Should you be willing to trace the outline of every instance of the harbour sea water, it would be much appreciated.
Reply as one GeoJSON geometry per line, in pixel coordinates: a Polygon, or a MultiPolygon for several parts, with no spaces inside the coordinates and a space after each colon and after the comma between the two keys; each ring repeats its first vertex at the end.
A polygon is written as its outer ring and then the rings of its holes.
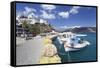
{"type": "Polygon", "coordinates": [[[58,38],[54,38],[53,41],[53,45],[54,43],[57,48],[58,52],[58,53],[61,59],[62,63],[75,62],[89,61],[96,61],[96,45],[97,47],[96,40],[96,33],[81,33],[84,34],[88,35],[86,36],[79,37],[82,38],[90,43],[91,44],[82,49],[77,51],[69,52],[65,52],[65,50],[62,43],[61,45],[58,40],[56,39],[58,38]]]}

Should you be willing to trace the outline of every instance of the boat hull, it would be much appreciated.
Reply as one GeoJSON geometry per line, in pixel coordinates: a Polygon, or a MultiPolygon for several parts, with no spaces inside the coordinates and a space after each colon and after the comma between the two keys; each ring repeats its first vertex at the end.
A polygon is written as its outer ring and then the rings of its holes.
{"type": "Polygon", "coordinates": [[[72,48],[66,47],[65,50],[67,52],[72,51],[76,51],[81,49],[72,48]]]}
{"type": "Polygon", "coordinates": [[[65,50],[66,52],[71,51],[76,51],[81,49],[91,44],[87,41],[83,41],[85,42],[82,44],[78,44],[73,47],[69,46],[65,47],[65,50]]]}

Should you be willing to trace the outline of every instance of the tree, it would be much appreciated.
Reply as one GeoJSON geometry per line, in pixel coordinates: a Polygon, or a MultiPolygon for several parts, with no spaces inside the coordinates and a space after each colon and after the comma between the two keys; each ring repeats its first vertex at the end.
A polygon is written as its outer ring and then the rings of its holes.
{"type": "Polygon", "coordinates": [[[34,24],[32,27],[33,33],[37,35],[40,34],[40,24],[38,23],[34,24]]]}
{"type": "Polygon", "coordinates": [[[29,27],[26,20],[25,20],[20,23],[22,23],[23,33],[24,38],[25,37],[26,31],[26,29],[27,31],[29,27]]]}

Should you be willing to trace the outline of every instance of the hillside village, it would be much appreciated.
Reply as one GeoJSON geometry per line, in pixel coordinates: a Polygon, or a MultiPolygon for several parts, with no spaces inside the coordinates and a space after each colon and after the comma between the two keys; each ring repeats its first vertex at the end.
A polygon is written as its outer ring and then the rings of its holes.
{"type": "Polygon", "coordinates": [[[16,36],[20,36],[24,34],[32,34],[30,35],[35,36],[41,33],[45,33],[50,32],[54,29],[53,28],[48,22],[48,21],[43,19],[34,17],[32,14],[27,15],[29,16],[17,16],[16,19],[16,36]]]}

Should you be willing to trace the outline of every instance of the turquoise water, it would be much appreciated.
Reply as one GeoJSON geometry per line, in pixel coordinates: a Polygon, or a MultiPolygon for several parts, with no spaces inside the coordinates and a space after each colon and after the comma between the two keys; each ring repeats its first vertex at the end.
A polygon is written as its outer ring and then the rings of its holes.
{"type": "Polygon", "coordinates": [[[56,45],[58,52],[59,57],[60,56],[62,63],[63,63],[67,62],[65,63],[70,62],[75,62],[88,61],[95,61],[96,59],[96,33],[82,33],[87,35],[88,36],[81,37],[79,38],[83,38],[85,40],[89,41],[90,43],[91,44],[82,49],[77,51],[69,52],[65,52],[63,45],[64,44],[61,45],[57,39],[58,38],[54,38],[53,40],[53,44],[55,44],[55,47],[56,45]]]}

